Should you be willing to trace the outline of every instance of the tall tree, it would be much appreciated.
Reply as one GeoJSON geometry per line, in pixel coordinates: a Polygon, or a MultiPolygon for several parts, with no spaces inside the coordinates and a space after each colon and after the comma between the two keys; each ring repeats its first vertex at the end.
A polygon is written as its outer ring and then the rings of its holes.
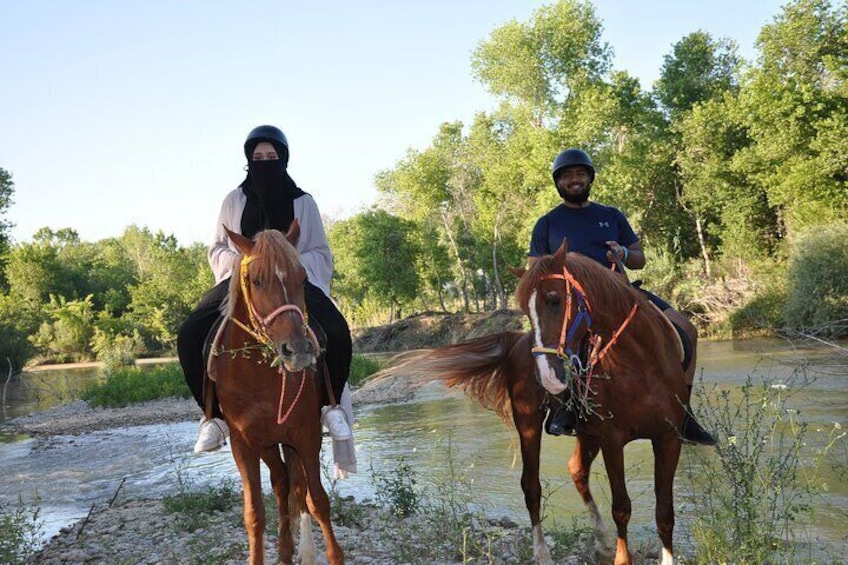
{"type": "Polygon", "coordinates": [[[4,217],[12,203],[12,197],[14,193],[14,182],[11,174],[5,169],[0,166],[0,289],[7,289],[7,282],[4,276],[6,260],[6,256],[10,248],[11,238],[9,231],[13,224],[4,217]]]}
{"type": "Polygon", "coordinates": [[[787,4],[773,23],[764,27],[757,41],[761,52],[758,68],[754,69],[740,98],[746,125],[753,142],[751,148],[741,156],[753,182],[767,194],[770,205],[777,210],[784,230],[791,235],[809,226],[832,222],[848,215],[848,62],[848,4],[841,2],[836,10],[828,0],[796,0],[787,4]]]}
{"type": "Polygon", "coordinates": [[[418,267],[420,249],[414,235],[415,225],[411,222],[378,209],[372,209],[345,220],[337,222],[330,228],[329,238],[339,260],[336,263],[336,288],[347,298],[359,303],[369,300],[389,310],[391,322],[404,306],[410,304],[417,298],[420,286],[418,267]]]}
{"type": "Polygon", "coordinates": [[[691,110],[695,104],[717,97],[728,91],[737,89],[742,60],[738,54],[738,47],[735,42],[726,38],[716,40],[708,33],[700,30],[686,36],[674,45],[671,53],[664,56],[660,77],[654,86],[654,92],[663,108],[672,115],[691,110]]]}

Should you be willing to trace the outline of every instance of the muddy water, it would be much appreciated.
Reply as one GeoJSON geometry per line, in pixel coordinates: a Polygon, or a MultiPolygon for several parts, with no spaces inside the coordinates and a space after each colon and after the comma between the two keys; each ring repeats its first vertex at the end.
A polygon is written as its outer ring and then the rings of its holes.
{"type": "MultiPolygon", "coordinates": [[[[203,485],[239,480],[229,450],[196,457],[191,452],[197,428],[196,422],[108,430],[77,437],[61,436],[44,439],[8,439],[0,445],[0,501],[15,503],[20,494],[26,502],[39,497],[46,537],[87,514],[93,504],[106,505],[119,488],[121,496],[152,497],[174,492],[181,485],[203,485]]],[[[392,478],[401,460],[417,473],[419,485],[454,483],[491,515],[509,517],[524,525],[528,521],[519,484],[521,465],[513,430],[504,426],[499,419],[462,395],[434,386],[423,391],[411,402],[393,405],[358,407],[356,435],[360,473],[335,485],[340,494],[374,498],[374,485],[381,478],[392,478]]],[[[791,378],[801,357],[822,361],[820,352],[788,352],[785,342],[774,340],[703,343],[698,366],[703,367],[703,385],[730,389],[734,395],[749,375],[773,380],[791,378]]],[[[802,419],[823,430],[836,422],[848,427],[848,379],[844,366],[833,369],[826,362],[822,372],[815,372],[816,381],[792,400],[802,419]]],[[[544,437],[542,469],[549,495],[546,505],[548,519],[567,526],[574,515],[583,515],[583,507],[567,476],[566,463],[573,446],[573,439],[544,437]]],[[[635,539],[654,541],[653,513],[652,454],[648,441],[631,442],[626,451],[628,487],[634,509],[630,528],[635,539]]],[[[842,467],[823,470],[830,489],[809,531],[830,547],[845,548],[848,525],[848,497],[843,456],[842,467]]],[[[685,475],[699,473],[693,447],[686,446],[677,479],[678,538],[686,548],[686,528],[693,518],[692,492],[685,475]]],[[[593,468],[592,487],[606,522],[611,528],[609,491],[600,459],[593,468]]],[[[70,396],[78,382],[98,377],[96,370],[81,374],[62,372],[55,375],[70,396]]],[[[51,403],[45,393],[37,403],[25,400],[7,408],[16,414],[44,408],[51,403]]],[[[47,384],[50,377],[40,374],[38,379],[47,384]]]]}

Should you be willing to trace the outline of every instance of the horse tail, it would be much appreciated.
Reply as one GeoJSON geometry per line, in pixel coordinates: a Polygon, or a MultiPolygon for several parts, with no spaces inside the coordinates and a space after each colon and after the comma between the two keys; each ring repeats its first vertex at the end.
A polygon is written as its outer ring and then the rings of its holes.
{"type": "Polygon", "coordinates": [[[482,406],[497,413],[504,421],[509,422],[512,412],[508,389],[506,368],[512,349],[522,336],[522,332],[512,331],[488,335],[460,343],[434,349],[420,354],[413,360],[409,362],[417,377],[440,380],[451,388],[461,387],[464,392],[470,396],[478,399],[482,406]]]}

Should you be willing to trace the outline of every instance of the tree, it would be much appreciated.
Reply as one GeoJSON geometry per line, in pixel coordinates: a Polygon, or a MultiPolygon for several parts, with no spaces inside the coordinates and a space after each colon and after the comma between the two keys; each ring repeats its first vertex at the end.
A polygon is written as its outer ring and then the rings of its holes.
{"type": "Polygon", "coordinates": [[[493,94],[528,104],[537,111],[539,123],[548,111],[559,107],[581,81],[592,82],[605,74],[610,68],[611,52],[607,44],[600,41],[602,27],[590,2],[577,0],[562,0],[552,5],[540,7],[534,14],[530,22],[522,23],[513,20],[493,31],[489,38],[476,49],[472,58],[472,68],[476,76],[493,94]]]}
{"type": "Polygon", "coordinates": [[[5,169],[0,166],[0,289],[7,289],[7,283],[3,275],[5,272],[5,260],[11,244],[9,231],[14,224],[3,218],[12,203],[12,197],[14,193],[14,183],[11,174],[5,169]]]}
{"type": "Polygon", "coordinates": [[[390,321],[393,321],[402,306],[412,303],[417,297],[420,286],[418,264],[420,249],[414,236],[415,224],[380,209],[372,209],[345,220],[336,222],[330,230],[330,241],[340,259],[336,264],[336,279],[343,294],[361,303],[369,299],[390,310],[390,321]]]}
{"type": "Polygon", "coordinates": [[[758,42],[761,53],[758,66],[751,73],[740,96],[741,110],[753,144],[739,158],[749,177],[767,196],[769,203],[777,212],[783,233],[790,236],[812,226],[830,223],[848,216],[848,66],[848,6],[843,2],[836,11],[828,0],[795,0],[784,7],[783,12],[761,31],[758,42]]]}
{"type": "Polygon", "coordinates": [[[673,116],[679,113],[691,110],[697,103],[715,98],[726,92],[738,89],[739,74],[742,63],[736,43],[726,38],[714,40],[710,34],[700,30],[686,36],[674,45],[671,54],[665,55],[659,78],[654,87],[654,93],[663,108],[673,116]]]}

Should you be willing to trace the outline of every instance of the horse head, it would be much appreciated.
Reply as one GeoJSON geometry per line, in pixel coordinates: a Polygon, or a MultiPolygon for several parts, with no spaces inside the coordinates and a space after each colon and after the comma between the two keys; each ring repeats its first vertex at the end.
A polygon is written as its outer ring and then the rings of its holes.
{"type": "Polygon", "coordinates": [[[558,394],[566,389],[571,372],[580,372],[584,367],[585,357],[583,353],[584,341],[591,327],[591,307],[582,285],[571,273],[567,267],[568,243],[564,240],[555,254],[539,258],[522,276],[516,292],[519,305],[531,322],[533,339],[533,354],[536,361],[537,373],[540,383],[551,393],[558,394]]]}
{"type": "Polygon", "coordinates": [[[237,304],[241,303],[244,310],[237,315],[246,315],[249,323],[242,326],[256,339],[273,350],[278,360],[286,370],[294,372],[315,366],[318,350],[317,340],[309,327],[305,302],[305,290],[306,272],[299,260],[295,244],[299,235],[299,223],[294,219],[285,235],[276,230],[265,230],[250,239],[225,228],[228,235],[240,253],[240,257],[235,265],[238,275],[231,281],[229,315],[236,321],[237,304]]]}

